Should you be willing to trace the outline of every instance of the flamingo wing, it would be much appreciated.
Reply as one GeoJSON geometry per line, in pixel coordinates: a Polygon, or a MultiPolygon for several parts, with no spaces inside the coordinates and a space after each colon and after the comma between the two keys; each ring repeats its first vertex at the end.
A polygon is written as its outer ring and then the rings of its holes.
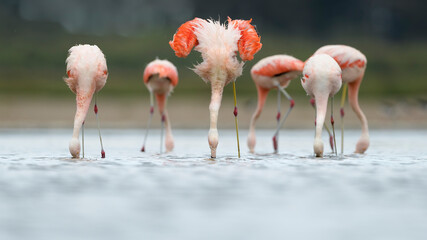
{"type": "Polygon", "coordinates": [[[359,68],[364,68],[367,62],[367,60],[365,56],[358,50],[352,47],[344,45],[328,45],[323,47],[322,47],[315,52],[315,54],[319,54],[322,53],[330,55],[336,62],[340,65],[341,69],[358,67],[359,68]]]}
{"type": "Polygon", "coordinates": [[[269,57],[263,59],[254,66],[251,73],[258,75],[270,77],[275,77],[279,76],[288,72],[297,71],[302,72],[305,63],[300,60],[287,55],[277,55],[269,57]]]}
{"type": "Polygon", "coordinates": [[[232,20],[228,16],[228,22],[229,26],[232,26],[239,29],[241,33],[241,36],[238,42],[238,47],[241,59],[244,61],[249,61],[253,59],[255,54],[261,49],[262,45],[260,42],[260,38],[255,29],[253,25],[250,24],[253,19],[247,20],[232,20]]]}
{"type": "Polygon", "coordinates": [[[198,45],[198,41],[196,36],[194,32],[196,27],[202,22],[206,21],[205,20],[198,18],[194,18],[194,19],[183,24],[179,27],[177,31],[174,35],[173,40],[169,42],[169,43],[171,47],[175,52],[176,56],[181,57],[187,57],[191,51],[194,47],[194,46],[198,45]]]}

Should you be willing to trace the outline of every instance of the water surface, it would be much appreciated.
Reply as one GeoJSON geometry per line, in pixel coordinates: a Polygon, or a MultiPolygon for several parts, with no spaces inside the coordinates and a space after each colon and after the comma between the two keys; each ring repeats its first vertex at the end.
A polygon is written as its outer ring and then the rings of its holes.
{"type": "Polygon", "coordinates": [[[345,157],[335,157],[327,151],[325,159],[315,159],[312,154],[313,131],[303,130],[292,130],[282,131],[279,142],[280,154],[272,154],[271,130],[258,131],[257,155],[248,154],[246,143],[247,132],[241,131],[242,157],[238,160],[233,130],[220,130],[220,144],[218,150],[218,159],[210,160],[207,142],[207,130],[174,130],[176,145],[173,153],[159,154],[159,131],[151,131],[146,153],[140,153],[143,130],[109,130],[102,132],[107,158],[101,160],[97,130],[86,129],[86,160],[69,159],[68,144],[72,131],[68,129],[0,130],[0,239],[230,239],[427,239],[427,130],[379,130],[371,132],[371,146],[366,155],[351,154],[358,137],[359,131],[346,131],[345,157]]]}

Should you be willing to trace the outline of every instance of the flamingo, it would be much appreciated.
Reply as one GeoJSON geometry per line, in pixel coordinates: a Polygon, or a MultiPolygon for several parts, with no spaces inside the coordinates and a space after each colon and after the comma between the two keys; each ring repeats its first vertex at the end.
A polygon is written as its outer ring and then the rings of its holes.
{"type": "MultiPolygon", "coordinates": [[[[303,87],[309,96],[315,99],[316,105],[316,128],[314,144],[314,151],[317,157],[323,157],[323,142],[321,138],[322,129],[324,124],[328,101],[328,98],[331,98],[331,121],[333,132],[334,142],[335,144],[335,136],[333,112],[333,96],[340,90],[342,83],[341,75],[342,73],[340,66],[338,64],[333,58],[326,54],[316,54],[307,60],[304,67],[301,82],[303,87]]],[[[336,145],[334,149],[336,150],[336,145]]]]}
{"type": "Polygon", "coordinates": [[[298,76],[302,71],[304,66],[304,62],[291,56],[282,54],[284,55],[275,55],[264,58],[254,65],[251,70],[251,75],[257,89],[258,97],[258,105],[251,119],[247,143],[251,153],[254,153],[255,143],[256,145],[255,124],[261,113],[268,94],[271,89],[278,89],[277,98],[277,106],[278,110],[276,118],[277,122],[277,128],[273,138],[273,146],[276,154],[278,150],[278,134],[279,130],[285,121],[288,115],[293,108],[295,103],[291,96],[286,92],[285,88],[289,85],[290,81],[298,76]],[[280,122],[281,115],[280,111],[281,95],[282,93],[290,102],[290,107],[281,123],[280,122]]]}
{"type": "Polygon", "coordinates": [[[140,151],[145,152],[145,147],[149,129],[154,111],[153,92],[157,101],[158,107],[161,117],[161,134],[160,153],[162,152],[163,132],[164,124],[166,128],[165,147],[167,152],[173,151],[174,146],[174,142],[172,134],[171,127],[166,107],[168,97],[171,93],[178,82],[178,73],[176,67],[172,63],[167,60],[162,60],[156,59],[148,64],[144,71],[143,80],[150,93],[150,115],[144,139],[144,143],[140,151]]]}
{"type": "Polygon", "coordinates": [[[354,112],[355,112],[361,123],[362,134],[356,145],[355,153],[363,153],[368,149],[370,141],[369,138],[368,122],[366,117],[360,107],[358,101],[358,96],[359,88],[365,72],[367,61],[366,57],[358,50],[352,47],[344,45],[328,45],[322,47],[315,52],[315,54],[327,54],[334,58],[340,66],[342,70],[342,80],[344,85],[342,93],[340,113],[341,117],[341,155],[343,154],[344,142],[344,109],[347,86],[348,86],[348,100],[354,112]]]}
{"type": "Polygon", "coordinates": [[[239,144],[237,114],[238,115],[235,87],[235,81],[242,73],[242,69],[245,61],[252,60],[254,55],[261,49],[262,45],[259,37],[254,27],[250,24],[252,20],[232,20],[228,17],[228,24],[222,24],[218,21],[196,18],[185,23],[179,27],[173,38],[169,43],[171,47],[175,52],[176,56],[181,57],[186,57],[191,51],[193,47],[202,54],[203,62],[195,66],[194,71],[206,82],[211,83],[211,101],[209,106],[210,114],[210,129],[208,135],[208,141],[211,151],[211,157],[216,159],[216,151],[218,144],[218,135],[217,124],[218,114],[221,103],[224,86],[233,81],[234,101],[235,106],[234,111],[236,130],[238,153],[240,158],[240,149],[239,144]],[[242,62],[239,61],[236,56],[237,51],[239,51],[242,62]]]}
{"type": "Polygon", "coordinates": [[[76,112],[74,120],[74,126],[72,138],[69,144],[69,150],[73,158],[80,158],[80,145],[79,136],[80,128],[82,128],[82,133],[83,157],[84,159],[84,124],[87,113],[94,94],[95,94],[95,98],[94,111],[96,115],[99,136],[101,147],[101,157],[105,159],[105,152],[103,147],[98,114],[97,98],[97,94],[104,86],[106,82],[108,74],[106,60],[102,52],[97,45],[78,45],[74,46],[69,49],[69,55],[66,60],[67,68],[66,67],[68,77],[64,79],[72,92],[76,94],[76,112]]]}

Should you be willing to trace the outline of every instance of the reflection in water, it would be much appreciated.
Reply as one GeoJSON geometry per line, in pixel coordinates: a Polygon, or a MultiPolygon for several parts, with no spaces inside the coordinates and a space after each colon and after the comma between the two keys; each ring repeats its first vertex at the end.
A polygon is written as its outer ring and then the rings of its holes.
{"type": "MultiPolygon", "coordinates": [[[[71,132],[67,130],[2,130],[0,137],[0,239],[202,239],[312,239],[321,236],[325,239],[425,239],[427,216],[427,160],[424,148],[426,131],[371,131],[372,145],[366,155],[351,154],[351,149],[346,149],[344,157],[337,157],[327,152],[324,159],[316,159],[312,153],[312,131],[298,130],[281,132],[280,153],[274,155],[270,140],[271,131],[258,131],[258,154],[249,154],[247,149],[242,145],[242,158],[238,159],[233,130],[221,132],[221,143],[218,147],[218,159],[209,158],[209,148],[205,138],[205,131],[175,130],[176,147],[174,152],[160,156],[156,151],[159,141],[153,140],[147,144],[148,152],[142,154],[139,150],[142,138],[142,130],[110,130],[105,133],[105,147],[109,154],[106,159],[100,159],[96,131],[87,131],[85,148],[88,159],[80,160],[71,159],[68,155],[68,138],[71,132]],[[404,136],[412,141],[394,141],[398,136],[404,136]]],[[[346,147],[354,146],[359,136],[358,132],[347,131],[346,147]]],[[[242,143],[246,135],[243,131],[242,143]]]]}

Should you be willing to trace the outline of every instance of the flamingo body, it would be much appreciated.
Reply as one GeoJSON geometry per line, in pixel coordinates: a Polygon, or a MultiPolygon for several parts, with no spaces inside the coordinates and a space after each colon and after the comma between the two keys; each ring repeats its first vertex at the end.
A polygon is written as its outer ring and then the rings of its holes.
{"type": "Polygon", "coordinates": [[[176,67],[172,63],[167,60],[162,60],[156,59],[148,64],[144,71],[143,80],[149,91],[155,95],[157,102],[159,111],[165,124],[166,130],[165,143],[166,151],[169,152],[173,150],[174,146],[174,142],[169,117],[166,108],[166,98],[170,95],[174,88],[178,83],[178,73],[176,67]]]}
{"type": "Polygon", "coordinates": [[[367,61],[366,57],[358,50],[352,47],[344,45],[328,45],[322,47],[315,52],[315,54],[327,54],[334,58],[340,66],[342,70],[342,80],[344,83],[348,83],[349,91],[348,98],[351,106],[354,112],[355,112],[361,123],[362,128],[362,132],[361,136],[356,145],[355,153],[364,153],[369,146],[369,137],[368,122],[364,114],[359,105],[358,100],[358,94],[359,88],[363,78],[365,72],[367,61]]]}
{"type": "Polygon", "coordinates": [[[178,57],[185,57],[190,53],[192,48],[201,53],[203,62],[195,66],[194,71],[206,82],[211,84],[211,101],[209,106],[210,114],[210,128],[208,136],[208,140],[211,151],[211,157],[216,157],[216,151],[218,144],[218,134],[217,125],[218,113],[220,108],[224,86],[235,80],[241,75],[244,62],[239,61],[236,56],[236,52],[240,52],[240,57],[244,61],[253,59],[253,55],[260,50],[261,46],[260,39],[253,26],[250,24],[251,20],[247,21],[243,20],[234,20],[228,19],[228,25],[222,24],[217,21],[196,18],[185,23],[179,27],[172,41],[168,42],[178,57]]]}
{"type": "Polygon", "coordinates": [[[108,74],[107,66],[105,57],[101,50],[95,45],[89,45],[78,45],[74,46],[69,49],[69,55],[66,60],[68,77],[64,79],[69,87],[76,95],[76,101],[77,107],[74,122],[74,126],[73,135],[69,145],[70,152],[73,157],[78,158],[80,154],[80,146],[79,135],[80,129],[85,119],[94,93],[97,92],[103,88],[106,82],[108,74]]]}
{"type": "Polygon", "coordinates": [[[333,96],[340,90],[342,83],[341,75],[342,73],[340,66],[338,64],[333,58],[326,54],[316,54],[307,60],[303,70],[303,76],[301,80],[303,87],[307,93],[309,95],[315,99],[316,103],[316,131],[314,145],[313,146],[315,154],[319,157],[323,156],[323,142],[321,139],[321,135],[327,109],[328,98],[333,96]]]}
{"type": "Polygon", "coordinates": [[[268,94],[271,89],[277,89],[276,81],[279,83],[280,87],[285,88],[289,85],[290,81],[298,76],[302,71],[304,66],[304,62],[289,55],[281,54],[283,55],[274,55],[262,59],[251,68],[251,76],[257,88],[258,98],[258,105],[251,119],[247,143],[249,148],[250,152],[254,152],[256,142],[255,129],[255,123],[261,113],[268,94]]]}

